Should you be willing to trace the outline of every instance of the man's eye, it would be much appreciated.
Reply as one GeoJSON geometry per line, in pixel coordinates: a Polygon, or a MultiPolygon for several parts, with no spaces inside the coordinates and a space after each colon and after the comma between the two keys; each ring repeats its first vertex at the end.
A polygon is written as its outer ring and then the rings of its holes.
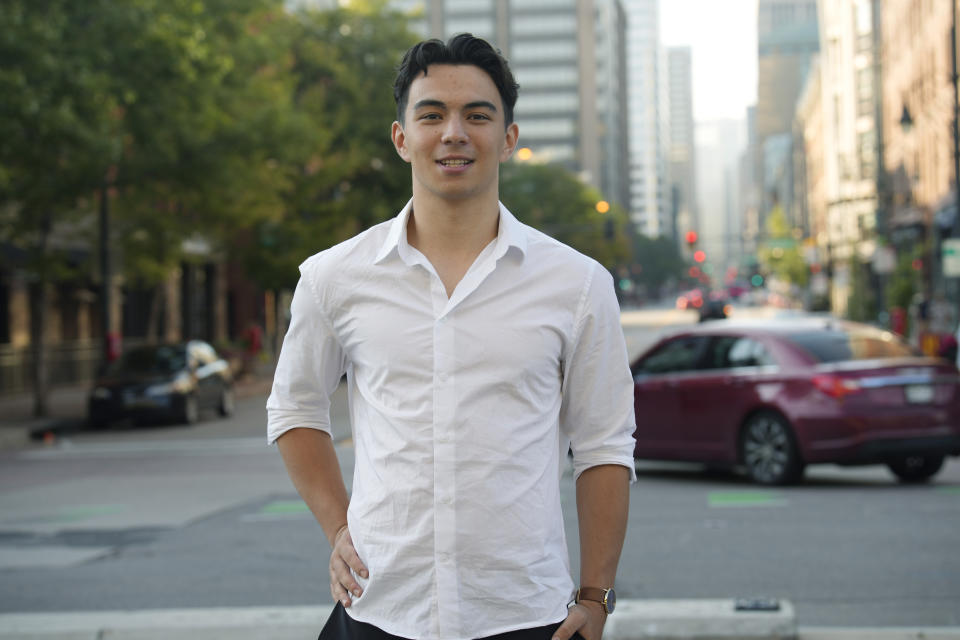
{"type": "Polygon", "coordinates": [[[492,119],[486,114],[480,113],[476,113],[469,116],[468,117],[469,119],[482,120],[488,120],[492,119]]]}
{"type": "Polygon", "coordinates": [[[426,113],[428,114],[424,114],[419,118],[422,120],[436,120],[440,118],[440,115],[435,113],[426,113]]]}

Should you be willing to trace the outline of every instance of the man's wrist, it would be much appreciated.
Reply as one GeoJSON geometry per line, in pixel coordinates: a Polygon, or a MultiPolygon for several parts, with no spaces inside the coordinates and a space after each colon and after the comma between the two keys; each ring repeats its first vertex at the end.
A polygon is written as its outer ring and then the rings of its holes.
{"type": "Polygon", "coordinates": [[[590,603],[595,604],[601,608],[606,615],[613,614],[616,604],[616,595],[613,588],[585,587],[580,587],[576,592],[574,600],[577,603],[590,603]]]}

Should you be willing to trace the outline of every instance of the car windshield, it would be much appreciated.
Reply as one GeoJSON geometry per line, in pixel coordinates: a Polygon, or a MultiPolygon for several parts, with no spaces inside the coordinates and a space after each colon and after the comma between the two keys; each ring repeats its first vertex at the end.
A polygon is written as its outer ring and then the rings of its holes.
{"type": "Polygon", "coordinates": [[[827,363],[854,360],[864,360],[881,358],[908,357],[916,355],[909,345],[891,333],[877,330],[858,330],[846,331],[838,329],[823,330],[793,333],[788,335],[787,339],[807,352],[818,362],[827,363]]]}
{"type": "Polygon", "coordinates": [[[185,348],[173,346],[161,346],[159,347],[147,347],[137,348],[124,353],[122,357],[110,366],[109,373],[113,374],[128,373],[169,373],[184,369],[186,362],[185,348]]]}

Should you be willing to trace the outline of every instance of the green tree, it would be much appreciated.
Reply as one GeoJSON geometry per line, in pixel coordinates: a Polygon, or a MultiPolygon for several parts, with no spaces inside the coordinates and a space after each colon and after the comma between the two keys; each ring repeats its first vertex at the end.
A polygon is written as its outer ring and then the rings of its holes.
{"type": "Polygon", "coordinates": [[[501,166],[500,199],[522,221],[593,258],[611,270],[629,265],[631,254],[629,221],[626,212],[614,203],[604,214],[597,211],[597,203],[602,200],[600,192],[580,181],[576,176],[559,166],[544,164],[529,164],[513,161],[501,166]]]}
{"type": "Polygon", "coordinates": [[[799,249],[797,239],[793,236],[793,231],[789,225],[783,208],[778,204],[773,207],[768,216],[765,224],[766,238],[759,250],[759,261],[764,271],[775,276],[781,280],[802,287],[807,286],[809,275],[809,269],[799,249]]]}
{"type": "Polygon", "coordinates": [[[259,222],[250,233],[242,233],[234,244],[234,253],[246,264],[252,277],[266,290],[292,288],[298,277],[297,265],[310,255],[394,215],[410,196],[410,168],[398,158],[390,139],[390,123],[396,118],[392,90],[395,66],[405,50],[417,40],[401,14],[386,10],[383,3],[356,3],[328,11],[303,11],[276,27],[288,44],[289,71],[291,75],[290,100],[300,123],[300,138],[285,151],[281,172],[289,179],[276,214],[259,222]]]}
{"type": "Polygon", "coordinates": [[[637,278],[644,287],[650,294],[655,295],[663,286],[681,279],[688,266],[674,241],[664,236],[653,238],[640,234],[635,234],[633,241],[633,248],[634,262],[640,267],[631,271],[639,271],[637,278]]]}
{"type": "Polygon", "coordinates": [[[264,38],[256,40],[256,27],[283,13],[280,0],[92,0],[83,2],[11,0],[0,5],[0,164],[0,207],[4,240],[28,250],[36,286],[31,317],[33,326],[35,414],[46,413],[45,302],[48,284],[56,272],[56,254],[50,250],[51,234],[68,229],[75,238],[97,201],[114,209],[117,229],[126,242],[126,265],[133,277],[152,282],[179,260],[184,238],[197,234],[211,236],[266,215],[279,201],[274,195],[284,181],[270,170],[271,141],[283,138],[277,111],[284,109],[283,75],[271,73],[284,52],[264,38]]]}
{"type": "Polygon", "coordinates": [[[92,17],[106,2],[72,3],[65,0],[39,3],[23,0],[12,0],[0,4],[0,101],[0,211],[2,215],[2,240],[27,252],[24,266],[30,281],[30,321],[35,415],[47,414],[47,360],[44,340],[49,283],[63,272],[63,254],[52,250],[53,234],[57,228],[81,220],[79,198],[92,193],[102,181],[117,143],[116,105],[108,92],[109,74],[87,55],[99,37],[88,27],[92,17]]]}

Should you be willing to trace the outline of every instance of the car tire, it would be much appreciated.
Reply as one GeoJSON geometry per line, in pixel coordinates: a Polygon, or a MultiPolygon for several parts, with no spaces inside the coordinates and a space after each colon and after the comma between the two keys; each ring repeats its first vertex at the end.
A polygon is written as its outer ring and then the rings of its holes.
{"type": "Polygon", "coordinates": [[[746,468],[748,474],[754,482],[763,485],[784,485],[796,483],[803,476],[804,466],[792,429],[788,421],[781,414],[771,411],[764,411],[752,415],[743,425],[740,440],[740,461],[746,468]]]}
{"type": "Polygon", "coordinates": [[[939,472],[944,462],[944,455],[904,455],[888,460],[887,466],[898,478],[902,483],[922,483],[928,481],[939,472]]]}
{"type": "Polygon", "coordinates": [[[183,402],[183,406],[180,420],[183,424],[192,425],[196,423],[199,419],[199,405],[197,397],[193,394],[189,394],[184,397],[183,402]]]}
{"type": "Polygon", "coordinates": [[[224,387],[221,391],[218,409],[219,414],[223,417],[229,417],[234,413],[235,405],[235,398],[233,389],[230,387],[224,387]]]}

